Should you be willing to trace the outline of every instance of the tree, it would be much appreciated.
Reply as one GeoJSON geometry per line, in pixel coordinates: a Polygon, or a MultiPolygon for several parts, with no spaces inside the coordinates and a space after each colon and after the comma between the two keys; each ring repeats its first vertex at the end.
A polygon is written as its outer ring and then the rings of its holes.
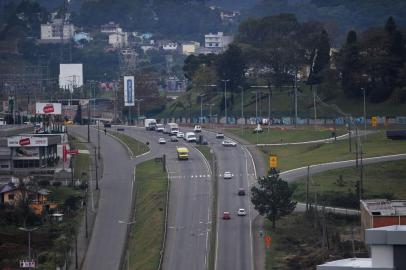
{"type": "Polygon", "coordinates": [[[271,170],[268,176],[263,177],[258,179],[258,186],[254,186],[251,190],[252,194],[251,200],[255,208],[261,215],[265,216],[268,220],[272,221],[273,228],[277,227],[276,226],[276,221],[282,217],[290,214],[295,208],[296,202],[291,201],[291,197],[294,191],[289,187],[287,182],[283,180],[279,177],[279,172],[275,170],[271,170]]]}
{"type": "Polygon", "coordinates": [[[245,61],[241,49],[237,45],[231,44],[226,52],[220,55],[216,63],[218,77],[221,79],[225,79],[229,80],[229,89],[232,91],[236,91],[238,86],[242,85],[244,81],[245,65],[245,61]]]}
{"type": "Polygon", "coordinates": [[[308,81],[308,84],[312,85],[315,84],[320,84],[322,80],[321,72],[328,67],[330,60],[330,40],[327,32],[323,29],[321,33],[317,44],[317,48],[314,50],[312,60],[310,73],[308,81]]]}

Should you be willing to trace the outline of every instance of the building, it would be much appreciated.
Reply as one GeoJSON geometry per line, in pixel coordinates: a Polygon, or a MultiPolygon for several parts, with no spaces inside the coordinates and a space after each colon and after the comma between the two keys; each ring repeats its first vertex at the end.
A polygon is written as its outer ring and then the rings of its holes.
{"type": "Polygon", "coordinates": [[[109,38],[108,43],[114,48],[122,48],[127,46],[128,44],[128,33],[126,32],[117,32],[109,34],[109,38]]]}
{"type": "Polygon", "coordinates": [[[229,44],[233,42],[233,37],[231,36],[225,36],[223,32],[219,32],[216,34],[212,34],[210,33],[205,35],[205,48],[225,50],[229,44]]]}
{"type": "Polygon", "coordinates": [[[101,28],[100,32],[106,34],[121,33],[123,32],[121,27],[117,24],[113,22],[110,22],[106,24],[101,26],[101,28]]]}
{"type": "Polygon", "coordinates": [[[370,248],[371,258],[353,258],[334,261],[325,263],[325,264],[317,266],[317,270],[349,270],[353,269],[376,270],[402,270],[406,269],[406,225],[393,225],[391,226],[367,229],[365,233],[366,244],[368,244],[370,248]]]}
{"type": "Polygon", "coordinates": [[[75,32],[75,28],[74,25],[61,19],[54,19],[51,23],[43,24],[41,24],[41,42],[45,43],[60,42],[67,42],[74,37],[75,32]]]}
{"type": "Polygon", "coordinates": [[[162,45],[162,49],[165,51],[169,51],[173,52],[177,51],[178,47],[178,44],[175,42],[167,42],[163,44],[162,45]]]}
{"type": "Polygon", "coordinates": [[[198,42],[192,41],[188,41],[190,42],[186,42],[182,43],[182,54],[187,55],[195,54],[200,46],[200,43],[198,42]]]}
{"type": "Polygon", "coordinates": [[[165,90],[168,92],[182,92],[186,91],[187,85],[187,81],[186,79],[182,80],[180,79],[176,76],[171,76],[167,78],[165,82],[166,86],[165,90]]]}
{"type": "Polygon", "coordinates": [[[386,199],[375,199],[371,200],[361,200],[360,208],[361,216],[361,229],[363,230],[371,228],[375,228],[393,225],[406,225],[406,200],[398,200],[390,201],[386,199]]]}

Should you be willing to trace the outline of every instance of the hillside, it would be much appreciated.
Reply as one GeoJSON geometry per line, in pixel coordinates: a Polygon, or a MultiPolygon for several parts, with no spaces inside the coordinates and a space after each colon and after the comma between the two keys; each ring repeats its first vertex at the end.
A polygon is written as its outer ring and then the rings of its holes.
{"type": "Polygon", "coordinates": [[[394,17],[400,27],[406,27],[406,1],[400,0],[387,0],[385,1],[379,0],[311,0],[264,0],[251,9],[246,11],[244,15],[258,17],[282,13],[294,13],[300,21],[321,21],[326,22],[330,36],[334,38],[337,45],[342,43],[348,30],[364,30],[368,28],[382,25],[391,14],[394,17]]]}

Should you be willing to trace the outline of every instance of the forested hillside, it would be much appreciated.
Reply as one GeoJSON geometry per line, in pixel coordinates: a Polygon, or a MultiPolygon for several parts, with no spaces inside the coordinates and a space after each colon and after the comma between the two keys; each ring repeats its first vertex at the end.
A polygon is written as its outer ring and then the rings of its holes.
{"type": "Polygon", "coordinates": [[[294,13],[300,21],[321,21],[326,22],[326,27],[336,46],[344,42],[347,31],[351,29],[356,30],[364,30],[371,27],[380,26],[384,23],[389,16],[393,16],[400,27],[406,26],[406,1],[402,0],[310,0],[264,0],[244,15],[259,17],[283,13],[294,13]]]}

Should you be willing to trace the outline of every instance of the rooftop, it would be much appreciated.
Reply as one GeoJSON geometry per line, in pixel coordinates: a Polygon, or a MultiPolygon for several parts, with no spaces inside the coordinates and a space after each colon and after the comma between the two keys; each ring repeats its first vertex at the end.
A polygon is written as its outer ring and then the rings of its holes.
{"type": "Polygon", "coordinates": [[[365,200],[360,202],[369,213],[370,215],[377,216],[389,216],[402,215],[406,215],[406,200],[396,200],[392,201],[385,199],[375,199],[371,200],[365,200]]]}
{"type": "Polygon", "coordinates": [[[349,269],[357,267],[358,268],[371,268],[372,266],[372,259],[370,258],[348,258],[350,259],[346,259],[338,260],[330,262],[326,262],[325,264],[318,266],[317,270],[318,269],[322,269],[326,268],[331,269],[331,267],[336,266],[337,268],[344,269],[349,269]]]}

